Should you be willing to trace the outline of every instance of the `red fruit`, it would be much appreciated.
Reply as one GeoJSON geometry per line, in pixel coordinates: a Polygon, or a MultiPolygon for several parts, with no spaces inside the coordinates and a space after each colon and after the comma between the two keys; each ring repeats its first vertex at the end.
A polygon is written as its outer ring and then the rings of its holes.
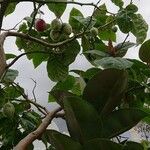
{"type": "Polygon", "coordinates": [[[35,27],[37,31],[42,32],[46,29],[46,24],[44,20],[42,19],[37,19],[35,23],[35,27]]]}

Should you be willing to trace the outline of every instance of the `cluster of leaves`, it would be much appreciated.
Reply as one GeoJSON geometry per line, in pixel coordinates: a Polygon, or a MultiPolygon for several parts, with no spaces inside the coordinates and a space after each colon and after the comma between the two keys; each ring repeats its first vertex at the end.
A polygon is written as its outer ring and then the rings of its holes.
{"type": "MultiPolygon", "coordinates": [[[[150,99],[148,78],[150,77],[150,70],[149,66],[150,60],[150,40],[144,42],[148,30],[148,26],[144,19],[138,12],[137,6],[132,3],[125,6],[122,0],[111,0],[119,9],[116,14],[109,12],[105,4],[101,5],[94,9],[93,15],[85,18],[83,14],[76,8],[72,8],[69,17],[69,23],[72,28],[73,37],[64,38],[54,41],[49,34],[52,32],[52,24],[47,24],[47,28],[42,32],[37,31],[33,23],[36,20],[35,9],[30,16],[26,17],[20,26],[18,32],[22,33],[48,43],[56,44],[65,43],[60,46],[51,47],[45,46],[35,42],[20,37],[16,39],[16,44],[20,50],[24,50],[28,59],[32,61],[36,69],[42,62],[46,62],[48,75],[51,80],[57,82],[49,93],[49,102],[57,102],[63,109],[65,113],[65,118],[70,137],[53,130],[46,130],[41,139],[49,150],[68,150],[72,149],[77,150],[108,150],[112,149],[119,150],[131,150],[129,149],[143,150],[144,148],[141,144],[129,141],[121,141],[118,143],[112,141],[111,139],[116,137],[132,128],[141,120],[150,123],[148,117],[150,112],[149,107],[150,99]],[[86,71],[78,70],[69,70],[69,65],[75,61],[75,59],[82,49],[82,53],[93,66],[86,71]],[[125,40],[121,43],[114,45],[116,41],[116,28],[123,33],[128,35],[132,33],[136,38],[136,44],[125,40]],[[142,61],[124,58],[125,54],[127,53],[128,49],[138,44],[142,44],[139,52],[139,56],[142,61]],[[76,76],[70,75],[69,71],[76,74],[76,76]],[[48,148],[48,143],[51,144],[48,148]]],[[[29,107],[30,103],[26,100],[21,99],[24,92],[17,86],[13,84],[15,78],[16,72],[10,69],[6,74],[3,81],[3,85],[0,91],[1,97],[0,110],[0,132],[2,145],[0,149],[10,149],[15,145],[26,135],[37,128],[41,121],[41,117],[29,107]],[[4,105],[9,102],[14,105],[15,111],[11,119],[3,113],[4,105]]],[[[67,5],[64,0],[64,3],[47,3],[48,9],[55,14],[57,19],[60,19],[65,10],[67,5]]],[[[16,3],[11,3],[6,12],[6,16],[15,10],[16,3]]],[[[14,58],[15,56],[7,53],[6,58],[14,58]]],[[[33,150],[33,144],[28,148],[33,150]]]]}

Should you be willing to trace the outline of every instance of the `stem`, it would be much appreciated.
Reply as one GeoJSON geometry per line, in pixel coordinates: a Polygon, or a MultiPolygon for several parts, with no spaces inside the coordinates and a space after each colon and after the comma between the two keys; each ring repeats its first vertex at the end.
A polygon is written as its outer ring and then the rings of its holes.
{"type": "Polygon", "coordinates": [[[29,145],[34,141],[40,137],[45,131],[48,126],[51,122],[54,117],[55,119],[55,115],[58,114],[56,113],[62,110],[62,108],[58,107],[60,108],[57,108],[48,114],[47,115],[43,121],[37,129],[29,134],[24,138],[15,146],[14,150],[27,150],[28,145],[29,145]]]}

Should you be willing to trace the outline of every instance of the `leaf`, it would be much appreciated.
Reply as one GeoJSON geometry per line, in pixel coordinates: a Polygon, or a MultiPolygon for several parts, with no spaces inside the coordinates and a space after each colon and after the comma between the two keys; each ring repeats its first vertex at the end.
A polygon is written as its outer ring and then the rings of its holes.
{"type": "Polygon", "coordinates": [[[121,9],[122,7],[124,4],[125,3],[121,0],[111,0],[115,5],[120,7],[121,9]]]}
{"type": "Polygon", "coordinates": [[[60,132],[53,130],[46,130],[46,132],[50,140],[50,142],[56,149],[57,150],[82,150],[82,146],[76,141],[75,141],[70,137],[66,135],[60,133],[60,132]]]}
{"type": "Polygon", "coordinates": [[[143,148],[142,144],[132,141],[129,141],[124,144],[126,145],[123,150],[134,150],[132,149],[140,150],[144,150],[144,146],[143,148]]]}
{"type": "Polygon", "coordinates": [[[128,14],[127,11],[123,10],[119,11],[119,13],[117,15],[117,23],[120,29],[123,33],[129,33],[133,28],[133,23],[131,18],[128,14]]]}
{"type": "Polygon", "coordinates": [[[51,95],[52,99],[49,99],[49,101],[50,102],[56,101],[58,104],[62,106],[62,108],[64,108],[63,104],[65,99],[67,98],[65,97],[70,97],[75,96],[73,94],[67,91],[61,90],[52,90],[49,94],[49,98],[50,98],[51,95]]]}
{"type": "Polygon", "coordinates": [[[117,144],[117,143],[110,141],[112,140],[107,139],[103,139],[97,138],[98,139],[93,139],[87,142],[83,145],[83,150],[123,150],[123,146],[121,144],[117,144]]]}
{"type": "Polygon", "coordinates": [[[70,23],[73,29],[74,34],[75,33],[79,32],[82,28],[83,26],[76,18],[84,19],[83,14],[80,12],[81,11],[75,8],[73,8],[70,13],[69,19],[69,23],[70,23]]]}
{"type": "Polygon", "coordinates": [[[69,132],[72,138],[82,143],[86,140],[87,140],[98,137],[101,135],[101,130],[100,125],[101,127],[100,120],[99,116],[96,110],[87,102],[83,100],[78,97],[67,97],[64,101],[64,108],[66,119],[67,124],[69,132]]]}
{"type": "Polygon", "coordinates": [[[15,54],[7,53],[4,55],[6,56],[6,60],[8,60],[16,57],[16,55],[15,54]]]}
{"type": "Polygon", "coordinates": [[[136,38],[137,45],[138,44],[142,44],[143,42],[146,38],[147,37],[148,25],[144,19],[140,14],[135,14],[131,16],[133,24],[133,28],[132,31],[131,31],[136,38]]]}
{"type": "Polygon", "coordinates": [[[13,82],[16,78],[17,77],[19,72],[17,70],[9,69],[6,73],[6,74],[3,80],[7,82],[13,82]]]}
{"type": "Polygon", "coordinates": [[[134,45],[135,47],[135,43],[129,42],[125,42],[123,43],[119,43],[119,44],[115,46],[116,55],[117,57],[121,57],[125,56],[129,48],[133,47],[134,45]]]}
{"type": "Polygon", "coordinates": [[[148,40],[142,44],[139,50],[139,57],[143,62],[150,63],[150,40],[148,40]]]}
{"type": "Polygon", "coordinates": [[[101,31],[99,32],[99,36],[101,40],[103,40],[107,41],[111,40],[115,42],[116,42],[116,34],[111,30],[105,29],[107,30],[101,31]]]}
{"type": "Polygon", "coordinates": [[[9,3],[7,8],[5,12],[5,16],[6,16],[14,12],[17,4],[19,3],[9,3]]]}
{"type": "Polygon", "coordinates": [[[119,70],[124,69],[130,68],[133,64],[132,62],[124,58],[116,57],[106,57],[104,58],[103,58],[99,60],[95,60],[94,63],[98,66],[100,66],[104,68],[105,69],[112,68],[121,69],[119,70]]]}
{"type": "Polygon", "coordinates": [[[62,47],[61,48],[60,50],[63,52],[61,56],[61,60],[64,65],[68,65],[74,62],[77,55],[80,51],[80,46],[77,40],[73,40],[75,41],[70,42],[62,47]]]}
{"type": "Polygon", "coordinates": [[[99,72],[90,80],[88,82],[84,90],[83,95],[83,99],[84,99],[91,103],[98,111],[100,113],[106,114],[109,113],[115,109],[115,108],[120,102],[123,96],[126,89],[127,83],[127,72],[123,70],[113,69],[106,69],[104,70],[99,72]]]}
{"type": "Polygon", "coordinates": [[[59,19],[61,17],[65,10],[67,5],[65,4],[67,3],[61,3],[63,2],[67,2],[67,0],[56,0],[58,1],[54,0],[51,0],[52,3],[47,4],[48,7],[50,11],[52,11],[59,19]]]}
{"type": "Polygon", "coordinates": [[[51,55],[48,60],[47,64],[47,68],[48,76],[52,81],[60,81],[65,80],[68,74],[68,66],[61,63],[63,62],[59,59],[59,55],[57,54],[53,55],[55,54],[51,54],[51,55]]]}
{"type": "Polygon", "coordinates": [[[115,137],[125,132],[126,131],[127,131],[133,127],[140,121],[145,117],[149,115],[143,111],[139,109],[134,109],[130,108],[128,109],[121,109],[114,111],[108,116],[103,119],[103,128],[102,133],[103,131],[103,137],[105,137],[110,138],[115,137]]]}
{"type": "Polygon", "coordinates": [[[91,50],[83,52],[87,54],[92,54],[100,56],[100,58],[107,57],[109,56],[109,54],[102,51],[96,50],[91,50]]]}

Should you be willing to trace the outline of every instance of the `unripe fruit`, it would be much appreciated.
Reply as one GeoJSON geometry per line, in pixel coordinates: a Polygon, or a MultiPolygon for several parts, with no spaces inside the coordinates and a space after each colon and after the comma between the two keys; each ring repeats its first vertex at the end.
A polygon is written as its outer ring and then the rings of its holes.
{"type": "Polygon", "coordinates": [[[15,109],[14,105],[11,103],[10,102],[6,103],[3,107],[3,112],[4,116],[8,117],[9,118],[13,118],[14,117],[15,109]]]}
{"type": "Polygon", "coordinates": [[[117,32],[118,28],[115,26],[113,26],[112,29],[113,32],[117,32]]]}
{"type": "Polygon", "coordinates": [[[63,41],[69,38],[69,35],[62,33],[64,34],[61,34],[60,40],[63,41]]]}
{"type": "Polygon", "coordinates": [[[62,27],[62,24],[59,19],[55,18],[57,19],[54,19],[51,23],[51,29],[53,30],[60,31],[62,27]]]}
{"type": "Polygon", "coordinates": [[[50,35],[51,39],[54,41],[59,41],[61,35],[59,31],[51,30],[50,35]]]}
{"type": "Polygon", "coordinates": [[[37,31],[42,32],[45,30],[47,25],[46,24],[44,20],[42,19],[37,19],[35,22],[35,27],[37,31]]]}
{"type": "Polygon", "coordinates": [[[63,23],[63,33],[64,33],[68,35],[70,35],[72,32],[72,26],[71,25],[67,23],[63,23]]]}
{"type": "Polygon", "coordinates": [[[92,35],[92,36],[96,37],[98,34],[98,29],[94,27],[93,26],[90,30],[90,31],[92,35]]]}

